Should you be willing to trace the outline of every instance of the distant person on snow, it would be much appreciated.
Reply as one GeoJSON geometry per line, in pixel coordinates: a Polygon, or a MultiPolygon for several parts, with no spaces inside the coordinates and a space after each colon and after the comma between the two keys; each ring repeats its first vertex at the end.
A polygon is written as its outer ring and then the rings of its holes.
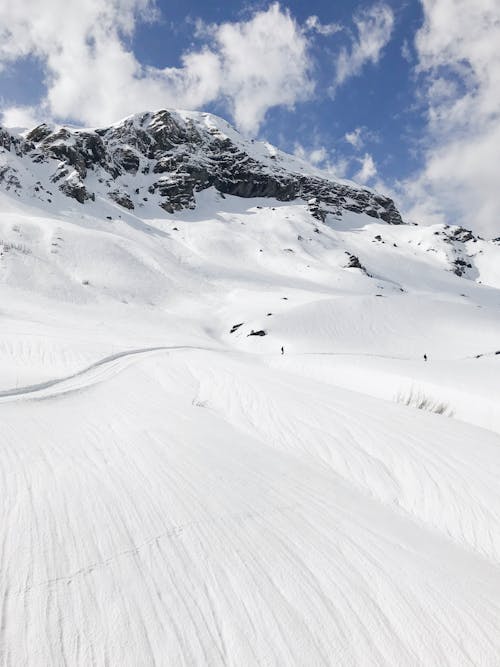
{"type": "Polygon", "coordinates": [[[424,359],[424,361],[427,361],[427,356],[425,352],[423,357],[424,359]]]}
{"type": "Polygon", "coordinates": [[[281,354],[284,355],[284,348],[285,347],[281,346],[281,354]]]}

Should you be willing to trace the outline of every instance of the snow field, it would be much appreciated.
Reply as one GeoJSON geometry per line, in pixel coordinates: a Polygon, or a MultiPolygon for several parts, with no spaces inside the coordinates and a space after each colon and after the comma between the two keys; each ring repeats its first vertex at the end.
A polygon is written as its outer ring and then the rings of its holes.
{"type": "Polygon", "coordinates": [[[7,666],[90,665],[419,665],[497,665],[500,652],[500,497],[499,361],[500,301],[496,269],[498,246],[480,241],[470,247],[472,274],[461,279],[452,273],[453,248],[432,228],[390,227],[354,214],[318,223],[303,204],[224,198],[211,191],[198,194],[198,208],[160,219],[153,205],[131,214],[101,200],[54,215],[33,202],[1,196],[0,245],[0,409],[1,577],[0,663],[7,666]],[[455,415],[449,418],[397,403],[412,390],[448,404],[455,415]],[[352,253],[367,270],[345,267],[352,253]]]}

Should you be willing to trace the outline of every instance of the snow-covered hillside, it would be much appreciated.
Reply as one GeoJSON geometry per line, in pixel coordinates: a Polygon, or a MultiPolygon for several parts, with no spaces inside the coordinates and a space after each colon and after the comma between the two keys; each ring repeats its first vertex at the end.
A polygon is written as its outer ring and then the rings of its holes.
{"type": "Polygon", "coordinates": [[[22,139],[2,133],[0,160],[0,327],[1,665],[497,665],[500,652],[500,384],[500,243],[481,239],[458,227],[404,225],[391,200],[350,183],[340,183],[270,146],[245,140],[221,120],[205,114],[162,112],[133,117],[108,129],[82,131],[38,128],[22,139]]]}

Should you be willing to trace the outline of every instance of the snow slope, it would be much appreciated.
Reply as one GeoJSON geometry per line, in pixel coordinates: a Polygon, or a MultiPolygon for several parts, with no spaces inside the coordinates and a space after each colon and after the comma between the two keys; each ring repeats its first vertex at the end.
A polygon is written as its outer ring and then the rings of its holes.
{"type": "Polygon", "coordinates": [[[63,391],[3,403],[2,459],[6,469],[2,524],[5,536],[2,561],[4,660],[11,664],[493,664],[500,648],[497,630],[500,587],[498,575],[498,436],[449,420],[354,395],[313,382],[296,383],[296,378],[224,352],[161,351],[124,361],[105,374],[67,383],[63,391]]]}
{"type": "Polygon", "coordinates": [[[9,666],[88,665],[497,665],[500,648],[500,419],[498,415],[500,354],[500,246],[450,228],[397,225],[345,210],[318,221],[305,201],[231,197],[210,188],[196,194],[196,207],[168,215],[153,202],[129,211],[102,195],[82,205],[58,194],[50,206],[28,193],[0,192],[0,393],[1,577],[0,664],[9,666]],[[447,417],[413,407],[419,396],[445,405],[447,417]]]}

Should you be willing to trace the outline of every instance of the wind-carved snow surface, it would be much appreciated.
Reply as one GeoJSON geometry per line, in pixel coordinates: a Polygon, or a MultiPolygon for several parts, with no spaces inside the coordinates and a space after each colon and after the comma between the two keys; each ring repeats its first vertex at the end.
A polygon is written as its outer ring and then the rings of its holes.
{"type": "Polygon", "coordinates": [[[196,194],[196,208],[166,214],[156,200],[129,211],[104,195],[82,205],[55,192],[53,206],[28,193],[0,192],[0,316],[1,664],[10,666],[81,665],[409,665],[497,665],[500,653],[500,385],[500,246],[452,228],[394,225],[346,210],[318,221],[307,202],[233,197],[210,188],[196,194]],[[442,403],[446,415],[431,412],[442,403]]]}

